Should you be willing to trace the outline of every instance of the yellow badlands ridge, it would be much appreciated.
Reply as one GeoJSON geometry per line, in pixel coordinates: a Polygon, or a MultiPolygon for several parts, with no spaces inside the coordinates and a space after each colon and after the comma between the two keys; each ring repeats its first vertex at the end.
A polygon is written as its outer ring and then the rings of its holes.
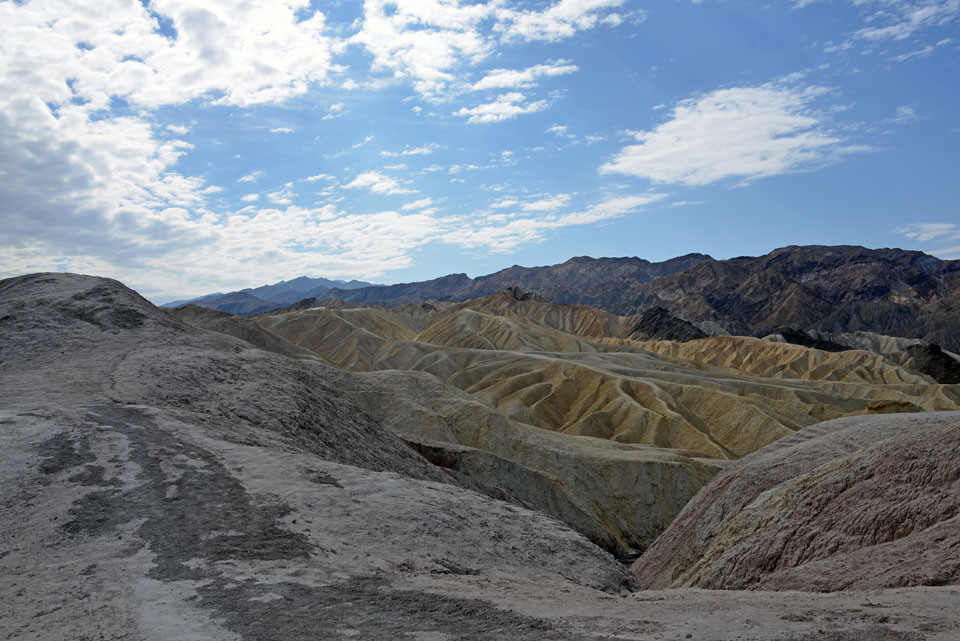
{"type": "MultiPolygon", "coordinates": [[[[725,464],[804,427],[834,418],[881,413],[960,409],[960,386],[940,385],[877,354],[860,350],[831,353],[784,343],[741,337],[716,337],[681,343],[669,341],[633,341],[617,337],[631,331],[630,320],[581,306],[554,305],[537,301],[505,301],[495,296],[458,305],[440,303],[387,310],[317,308],[258,318],[260,326],[346,370],[371,373],[358,378],[355,391],[366,410],[411,440],[426,439],[475,448],[537,474],[538,490],[525,486],[533,501],[546,483],[577,507],[578,519],[591,521],[591,526],[570,523],[586,534],[600,526],[607,534],[587,536],[616,549],[646,547],[672,519],[682,506],[725,464]]],[[[563,509],[538,507],[564,520],[563,509]]]]}

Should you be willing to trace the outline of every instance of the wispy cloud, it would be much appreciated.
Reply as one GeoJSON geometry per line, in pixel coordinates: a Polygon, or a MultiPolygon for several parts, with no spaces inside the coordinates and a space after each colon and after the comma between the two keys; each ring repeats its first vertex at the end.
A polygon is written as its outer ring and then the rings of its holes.
{"type": "Polygon", "coordinates": [[[573,36],[579,31],[591,29],[600,25],[616,26],[622,21],[619,15],[610,11],[625,4],[625,0],[561,0],[542,10],[518,10],[502,8],[497,11],[498,23],[494,29],[502,32],[507,39],[516,39],[530,41],[559,41],[573,36]]]}
{"type": "Polygon", "coordinates": [[[564,59],[552,63],[532,66],[522,70],[500,69],[491,70],[470,88],[474,91],[493,89],[518,88],[527,88],[536,86],[538,78],[564,75],[576,72],[579,68],[564,59]]]}
{"type": "Polygon", "coordinates": [[[902,235],[909,239],[921,242],[928,242],[936,240],[951,240],[960,239],[960,228],[957,224],[937,222],[935,223],[924,223],[913,223],[900,226],[892,230],[894,233],[902,235]]]}
{"type": "Polygon", "coordinates": [[[253,183],[257,181],[257,180],[265,174],[262,170],[256,170],[252,172],[237,179],[237,183],[253,183]]]}
{"type": "Polygon", "coordinates": [[[853,0],[856,5],[881,5],[881,10],[871,14],[870,19],[874,23],[855,32],[858,38],[875,41],[890,40],[903,40],[923,29],[947,24],[955,20],[960,14],[960,3],[956,0],[853,0]]]}
{"type": "Polygon", "coordinates": [[[397,194],[406,194],[415,193],[417,190],[404,187],[395,179],[380,172],[376,171],[367,171],[359,174],[349,183],[343,186],[347,189],[358,189],[363,188],[367,189],[373,193],[390,195],[397,194]]]}
{"type": "Polygon", "coordinates": [[[328,108],[328,112],[320,119],[324,120],[328,120],[342,116],[346,113],[345,106],[344,102],[340,102],[332,104],[328,108]]]}
{"type": "Polygon", "coordinates": [[[445,242],[469,248],[485,248],[494,253],[509,253],[526,244],[542,242],[550,231],[566,227],[597,223],[618,218],[641,210],[648,205],[663,199],[665,194],[649,194],[615,197],[600,202],[581,211],[562,215],[552,214],[536,217],[512,217],[501,215],[490,216],[478,224],[461,224],[458,228],[440,237],[445,242]]]}
{"type": "Polygon", "coordinates": [[[290,205],[293,201],[292,199],[298,196],[292,189],[292,183],[286,183],[282,188],[276,191],[267,193],[266,196],[272,203],[280,205],[290,205]]]}
{"type": "Polygon", "coordinates": [[[895,111],[894,116],[888,119],[887,122],[891,124],[905,124],[915,122],[920,120],[915,107],[911,105],[904,105],[899,107],[895,111]]]}
{"type": "Polygon", "coordinates": [[[406,211],[412,210],[423,209],[427,208],[433,205],[434,203],[433,199],[429,197],[421,199],[408,203],[404,204],[401,208],[401,210],[406,211]]]}
{"type": "Polygon", "coordinates": [[[524,114],[534,113],[543,110],[547,105],[545,100],[529,102],[521,92],[512,92],[498,96],[493,102],[482,104],[472,108],[462,108],[454,114],[468,117],[468,123],[492,123],[514,118],[524,114]]]}
{"type": "Polygon", "coordinates": [[[910,240],[921,244],[924,251],[944,259],[960,259],[960,225],[955,223],[933,222],[921,222],[902,225],[892,229],[892,233],[900,235],[910,240]]]}
{"type": "Polygon", "coordinates": [[[381,151],[379,155],[386,157],[413,156],[420,155],[429,155],[442,148],[442,145],[435,143],[426,143],[426,144],[414,147],[408,147],[399,152],[385,151],[381,151]]]}
{"type": "Polygon", "coordinates": [[[566,207],[572,197],[568,194],[557,194],[557,195],[545,197],[538,200],[521,204],[521,209],[526,212],[541,212],[552,211],[566,207]]]}

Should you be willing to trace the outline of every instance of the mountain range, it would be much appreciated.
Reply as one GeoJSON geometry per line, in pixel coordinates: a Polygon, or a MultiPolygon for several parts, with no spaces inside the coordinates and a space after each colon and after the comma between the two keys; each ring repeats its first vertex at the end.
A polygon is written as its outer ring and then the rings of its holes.
{"type": "Polygon", "coordinates": [[[270,311],[289,305],[303,299],[325,295],[332,290],[344,291],[375,286],[370,283],[354,280],[346,281],[302,276],[293,279],[272,284],[226,293],[219,292],[191,299],[175,300],[164,304],[165,307],[179,307],[189,304],[193,304],[234,314],[245,315],[253,315],[270,311]]]}
{"type": "MultiPolygon", "coordinates": [[[[779,331],[804,333],[812,340],[829,340],[833,334],[864,331],[925,341],[956,352],[960,347],[960,260],[942,260],[921,252],[896,249],[869,249],[857,246],[786,246],[762,256],[718,260],[698,252],[657,263],[638,258],[602,258],[576,257],[557,265],[530,268],[515,266],[474,279],[461,272],[426,281],[389,285],[371,285],[354,281],[331,288],[331,280],[310,288],[289,285],[308,278],[225,294],[216,294],[189,302],[238,314],[253,315],[277,310],[305,298],[330,297],[349,303],[393,306],[430,301],[463,301],[486,296],[511,286],[530,291],[553,303],[589,305],[623,317],[658,308],[694,325],[706,335],[765,335],[779,331]]],[[[178,306],[186,301],[176,301],[166,306],[178,306]]]]}

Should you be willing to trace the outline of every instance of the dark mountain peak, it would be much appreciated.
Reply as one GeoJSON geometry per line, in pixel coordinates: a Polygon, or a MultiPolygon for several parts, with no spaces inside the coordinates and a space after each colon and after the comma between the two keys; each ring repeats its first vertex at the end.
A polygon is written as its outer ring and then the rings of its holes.
{"type": "Polygon", "coordinates": [[[792,328],[782,327],[770,333],[776,334],[781,336],[785,342],[823,351],[835,352],[850,351],[852,348],[823,338],[818,335],[811,335],[806,332],[792,328]]]}
{"type": "Polygon", "coordinates": [[[696,263],[708,261],[716,261],[713,257],[707,254],[694,252],[671,258],[661,262],[660,264],[693,263],[696,263]]]}
{"type": "Polygon", "coordinates": [[[508,286],[495,295],[503,298],[515,301],[526,301],[549,302],[545,297],[534,292],[529,291],[517,286],[508,286]]]}
{"type": "Polygon", "coordinates": [[[668,340],[682,342],[707,338],[707,334],[691,323],[671,313],[667,308],[657,306],[644,311],[639,317],[627,337],[634,340],[668,340]]]}

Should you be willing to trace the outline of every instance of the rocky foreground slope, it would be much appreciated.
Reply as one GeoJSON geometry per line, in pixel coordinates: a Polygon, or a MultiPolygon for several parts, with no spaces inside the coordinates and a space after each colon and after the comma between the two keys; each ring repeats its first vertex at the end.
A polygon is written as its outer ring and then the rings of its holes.
{"type": "Polygon", "coordinates": [[[615,592],[631,584],[628,573],[608,555],[560,523],[539,514],[463,489],[451,475],[434,466],[343,395],[341,374],[316,360],[272,353],[235,338],[188,325],[161,311],[115,281],[84,276],[42,274],[0,281],[0,420],[3,457],[0,571],[4,577],[3,631],[11,638],[114,638],[160,625],[159,638],[195,638],[281,638],[280,632],[257,631],[292,603],[311,608],[352,591],[357,600],[354,615],[394,599],[392,615],[399,617],[420,597],[389,594],[380,574],[541,577],[615,592]]]}
{"type": "MultiPolygon", "coordinates": [[[[787,407],[798,401],[860,415],[952,403],[953,389],[891,364],[885,374],[870,374],[871,365],[849,361],[832,376],[812,349],[781,377],[762,376],[717,362],[663,354],[621,338],[587,338],[517,318],[488,331],[491,342],[555,340],[582,347],[584,360],[524,348],[495,363],[498,350],[455,346],[468,335],[438,332],[451,347],[404,338],[428,330],[436,308],[371,316],[330,315],[326,341],[346,340],[365,359],[376,353],[400,363],[420,352],[411,369],[346,372],[328,366],[319,352],[289,343],[261,324],[200,309],[161,311],[116,281],[68,274],[39,274],[0,281],[0,637],[12,639],[416,639],[790,639],[952,639],[960,620],[955,586],[830,595],[684,591],[632,593],[636,579],[583,534],[612,550],[652,541],[687,500],[735,456],[727,445],[756,439],[758,422],[745,441],[723,417],[768,415],[778,426],[789,417],[800,427],[815,418],[787,407]],[[718,454],[546,429],[529,422],[539,415],[545,426],[577,407],[608,410],[610,422],[651,410],[655,438],[689,440],[718,454]],[[700,394],[728,403],[719,415],[691,413],[700,394]],[[569,389],[580,381],[590,397],[570,404],[569,389]],[[555,399],[531,415],[526,409],[536,399],[555,399]],[[639,364],[649,382],[631,383],[639,364]],[[874,377],[898,377],[896,383],[867,381],[874,377]]],[[[301,326],[316,328],[314,314],[302,313],[301,326]]],[[[785,351],[805,348],[769,343],[785,351]]]]}

